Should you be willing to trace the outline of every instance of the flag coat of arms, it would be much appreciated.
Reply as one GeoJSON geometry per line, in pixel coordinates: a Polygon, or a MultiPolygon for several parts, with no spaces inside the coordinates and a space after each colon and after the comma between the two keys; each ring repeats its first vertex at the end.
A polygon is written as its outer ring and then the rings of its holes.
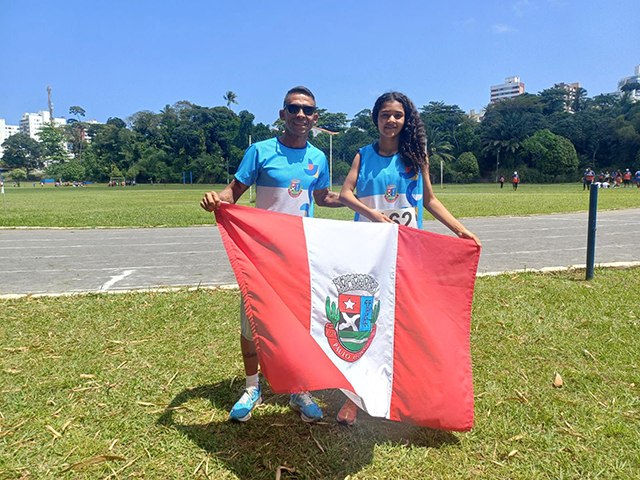
{"type": "Polygon", "coordinates": [[[472,297],[480,251],[475,242],[388,223],[365,223],[306,218],[224,203],[216,215],[222,238],[244,300],[262,371],[275,393],[286,393],[338,388],[370,415],[445,430],[467,431],[473,426],[473,389],[469,340],[472,297]]]}

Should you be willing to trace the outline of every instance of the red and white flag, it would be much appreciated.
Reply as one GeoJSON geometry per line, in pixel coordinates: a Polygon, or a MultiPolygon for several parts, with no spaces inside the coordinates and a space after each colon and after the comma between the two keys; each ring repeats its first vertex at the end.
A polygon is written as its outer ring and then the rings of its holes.
{"type": "Polygon", "coordinates": [[[274,392],[280,393],[339,388],[370,415],[439,429],[465,431],[473,426],[473,390],[469,339],[472,298],[480,249],[474,242],[387,223],[364,223],[306,218],[224,203],[216,215],[222,238],[244,299],[263,374],[274,392]]]}

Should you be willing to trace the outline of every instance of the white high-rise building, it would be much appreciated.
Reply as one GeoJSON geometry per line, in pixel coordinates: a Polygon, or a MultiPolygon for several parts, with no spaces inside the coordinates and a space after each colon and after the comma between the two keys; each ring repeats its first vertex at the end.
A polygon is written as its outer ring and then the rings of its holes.
{"type": "Polygon", "coordinates": [[[554,84],[554,88],[560,88],[566,91],[565,104],[565,111],[570,113],[574,113],[574,108],[576,97],[578,91],[581,87],[579,82],[570,83],[568,84],[563,82],[561,83],[554,84]]]}
{"type": "MultiPolygon", "coordinates": [[[[27,134],[35,140],[39,140],[38,134],[43,125],[50,122],[50,113],[47,111],[42,111],[35,113],[24,113],[20,121],[20,131],[27,134]]],[[[52,123],[56,126],[64,126],[68,122],[63,118],[54,118],[52,123]]]]}
{"type": "Polygon", "coordinates": [[[632,101],[640,101],[640,65],[636,65],[634,72],[634,75],[621,79],[618,83],[618,94],[621,95],[628,92],[630,97],[632,101]]]}
{"type": "Polygon", "coordinates": [[[6,139],[15,134],[19,132],[19,126],[15,125],[7,125],[5,119],[0,119],[0,159],[3,155],[4,151],[2,145],[6,139]]]}
{"type": "Polygon", "coordinates": [[[520,77],[516,76],[505,78],[505,83],[496,85],[490,87],[490,102],[493,103],[505,99],[512,98],[525,93],[525,84],[520,81],[520,77]]]}

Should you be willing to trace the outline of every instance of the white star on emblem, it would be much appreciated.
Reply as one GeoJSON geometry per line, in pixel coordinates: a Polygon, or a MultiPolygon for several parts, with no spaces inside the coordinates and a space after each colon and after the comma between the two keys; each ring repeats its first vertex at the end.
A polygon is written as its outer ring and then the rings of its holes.
{"type": "Polygon", "coordinates": [[[347,301],[344,302],[346,309],[351,310],[352,310],[355,304],[351,299],[350,296],[347,301]]]}

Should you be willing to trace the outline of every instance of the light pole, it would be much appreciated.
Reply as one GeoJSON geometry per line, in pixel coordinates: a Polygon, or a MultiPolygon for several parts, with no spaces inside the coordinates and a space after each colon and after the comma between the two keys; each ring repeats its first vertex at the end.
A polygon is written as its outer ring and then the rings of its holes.
{"type": "Polygon", "coordinates": [[[335,132],[325,129],[318,127],[313,127],[312,130],[314,136],[320,133],[325,133],[329,135],[329,160],[330,186],[330,190],[332,189],[333,181],[333,169],[332,140],[333,136],[338,134],[341,132],[335,132]]]}
{"type": "Polygon", "coordinates": [[[333,171],[332,164],[333,166],[332,151],[332,141],[333,135],[330,135],[329,138],[330,142],[329,151],[329,157],[330,177],[330,191],[332,188],[333,175],[333,171]]]}

